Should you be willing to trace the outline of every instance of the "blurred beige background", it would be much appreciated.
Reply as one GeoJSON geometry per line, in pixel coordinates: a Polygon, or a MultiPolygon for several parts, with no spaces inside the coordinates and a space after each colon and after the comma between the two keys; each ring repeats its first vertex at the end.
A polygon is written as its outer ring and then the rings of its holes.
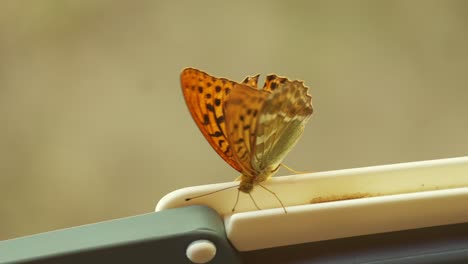
{"type": "Polygon", "coordinates": [[[0,10],[0,240],[62,228],[150,212],[161,197],[170,191],[187,186],[231,181],[239,175],[211,149],[191,119],[183,100],[179,83],[179,73],[184,67],[193,66],[218,76],[241,81],[246,75],[275,73],[293,78],[303,79],[312,90],[315,111],[300,142],[285,160],[286,164],[298,170],[319,171],[468,155],[468,47],[468,1],[250,1],[58,1],[41,1],[1,1],[0,10]]]}

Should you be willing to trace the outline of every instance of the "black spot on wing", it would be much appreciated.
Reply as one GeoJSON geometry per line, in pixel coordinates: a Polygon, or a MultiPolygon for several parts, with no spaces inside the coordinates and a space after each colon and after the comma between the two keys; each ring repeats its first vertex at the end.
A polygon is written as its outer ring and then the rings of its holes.
{"type": "Polygon", "coordinates": [[[225,121],[225,119],[223,115],[221,116],[220,116],[216,118],[216,122],[218,125],[223,122],[225,121]]]}
{"type": "Polygon", "coordinates": [[[214,112],[214,106],[212,104],[208,103],[207,102],[206,107],[209,111],[214,112]]]}
{"type": "Polygon", "coordinates": [[[239,144],[244,142],[244,139],[242,138],[240,138],[234,143],[239,144]]]}
{"type": "Polygon", "coordinates": [[[210,123],[209,115],[208,114],[204,114],[203,117],[203,125],[209,125],[210,123]]]}
{"type": "Polygon", "coordinates": [[[230,146],[228,145],[226,149],[223,153],[227,155],[230,151],[230,146]]]}
{"type": "Polygon", "coordinates": [[[270,88],[271,90],[275,90],[277,87],[277,83],[274,82],[270,84],[270,88]]]}
{"type": "Polygon", "coordinates": [[[224,135],[221,131],[217,131],[214,133],[210,134],[210,136],[215,137],[220,137],[224,135]]]}

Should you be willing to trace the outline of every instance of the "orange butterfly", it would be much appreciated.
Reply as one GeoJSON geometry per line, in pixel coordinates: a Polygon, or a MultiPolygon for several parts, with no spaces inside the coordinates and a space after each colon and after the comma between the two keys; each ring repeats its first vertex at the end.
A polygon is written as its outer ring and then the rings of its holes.
{"type": "Polygon", "coordinates": [[[181,83],[185,100],[193,119],[206,139],[214,149],[228,164],[241,173],[238,190],[248,194],[253,190],[254,186],[259,185],[276,196],[273,192],[265,188],[261,183],[269,179],[279,168],[283,159],[296,143],[302,134],[306,123],[313,112],[311,96],[307,93],[308,89],[302,82],[272,75],[267,76],[263,89],[257,89],[259,75],[248,77],[240,83],[223,78],[217,78],[199,70],[188,67],[181,72],[181,83]]]}

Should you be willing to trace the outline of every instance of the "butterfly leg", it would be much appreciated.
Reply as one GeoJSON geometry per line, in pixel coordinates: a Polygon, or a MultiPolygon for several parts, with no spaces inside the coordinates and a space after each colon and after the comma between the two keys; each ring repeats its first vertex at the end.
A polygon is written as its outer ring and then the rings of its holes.
{"type": "MultiPolygon", "coordinates": [[[[238,190],[237,197],[236,196],[236,201],[232,209],[232,212],[234,212],[239,200],[240,190],[238,190]]],[[[250,192],[248,193],[255,206],[258,210],[262,210],[261,209],[257,204],[253,198],[250,192]]]]}
{"type": "Polygon", "coordinates": [[[280,166],[284,167],[284,168],[293,173],[298,174],[302,174],[311,173],[309,172],[305,172],[297,171],[289,167],[282,163],[281,162],[280,166]]]}
{"type": "Polygon", "coordinates": [[[287,211],[284,205],[275,192],[272,191],[266,187],[260,184],[257,184],[261,187],[267,191],[274,195],[281,205],[285,213],[287,213],[287,211]]]}
{"type": "Polygon", "coordinates": [[[261,209],[257,204],[253,198],[253,197],[250,192],[248,193],[255,206],[258,210],[262,210],[261,209]]]}
{"type": "Polygon", "coordinates": [[[239,200],[240,190],[238,190],[238,191],[235,203],[232,209],[232,212],[234,212],[239,200]]]}

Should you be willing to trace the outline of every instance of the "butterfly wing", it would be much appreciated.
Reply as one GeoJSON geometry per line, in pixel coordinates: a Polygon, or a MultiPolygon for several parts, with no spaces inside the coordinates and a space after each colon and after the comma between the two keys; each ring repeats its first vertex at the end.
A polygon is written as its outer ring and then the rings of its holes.
{"type": "Polygon", "coordinates": [[[259,74],[256,75],[251,77],[246,77],[242,82],[242,84],[244,84],[253,88],[257,88],[258,78],[259,78],[259,74]]]}
{"type": "Polygon", "coordinates": [[[307,94],[307,89],[302,82],[289,80],[273,75],[268,75],[263,90],[257,90],[258,75],[246,78],[241,84],[222,78],[216,78],[196,69],[188,68],[181,73],[181,81],[184,97],[191,114],[198,127],[209,143],[222,158],[235,169],[247,176],[255,176],[262,171],[276,168],[288,152],[296,143],[303,131],[305,124],[312,113],[311,96],[307,94]]]}
{"type": "Polygon", "coordinates": [[[266,79],[265,85],[263,90],[270,92],[264,103],[258,120],[255,145],[255,153],[252,163],[257,171],[274,170],[279,165],[286,155],[296,143],[302,134],[305,124],[313,112],[311,96],[307,94],[308,88],[304,86],[302,82],[297,81],[293,81],[273,75],[269,75],[266,79]]]}
{"type": "Polygon", "coordinates": [[[226,129],[229,142],[233,149],[234,156],[241,167],[243,175],[248,176],[255,176],[259,173],[252,165],[251,161],[254,154],[255,141],[256,139],[257,121],[264,103],[269,94],[268,92],[254,88],[257,82],[258,76],[247,79],[242,82],[249,85],[240,84],[236,84],[227,98],[224,107],[224,113],[226,117],[226,129]]]}
{"type": "Polygon", "coordinates": [[[185,100],[193,119],[204,136],[216,152],[230,165],[240,173],[242,170],[233,154],[230,144],[226,136],[226,117],[223,111],[223,105],[227,96],[231,91],[233,87],[236,83],[232,81],[222,78],[216,78],[196,69],[190,68],[182,70],[181,77],[181,84],[185,100]]]}

